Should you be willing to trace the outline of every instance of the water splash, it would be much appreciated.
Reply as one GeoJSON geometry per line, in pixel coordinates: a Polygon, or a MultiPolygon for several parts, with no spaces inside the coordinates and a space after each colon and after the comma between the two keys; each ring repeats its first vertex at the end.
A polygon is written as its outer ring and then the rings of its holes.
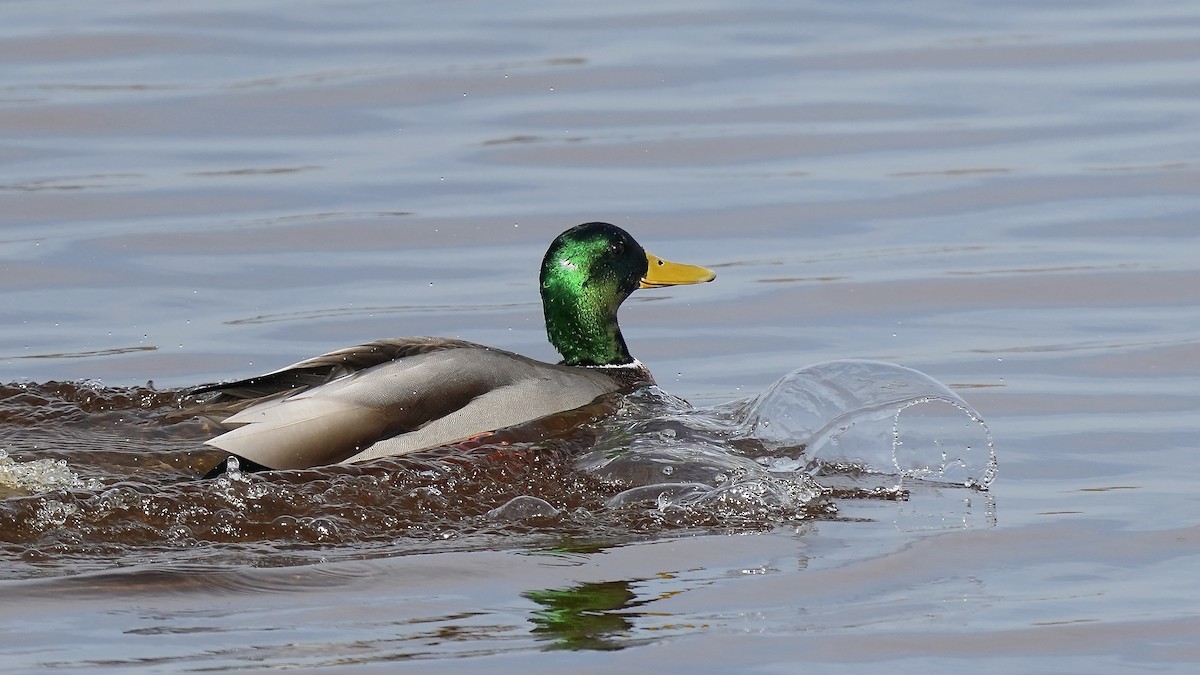
{"type": "Polygon", "coordinates": [[[758,395],[698,410],[654,387],[626,398],[624,408],[603,424],[599,442],[575,463],[575,467],[626,489],[606,502],[611,507],[650,506],[666,520],[763,519],[798,518],[831,510],[830,493],[899,497],[913,481],[986,490],[997,472],[994,444],[978,413],[944,385],[918,371],[887,363],[868,361],[830,361],[795,370],[758,395]]]}
{"type": "Polygon", "coordinates": [[[463,548],[532,545],[529,538],[618,542],[679,528],[708,527],[758,531],[836,513],[839,504],[860,498],[902,500],[920,490],[947,496],[921,508],[903,501],[905,527],[955,527],[976,512],[995,513],[986,488],[995,475],[995,450],[980,417],[949,389],[915,370],[874,362],[844,361],[819,364],[789,373],[759,395],[699,409],[654,387],[623,396],[612,395],[578,410],[510,428],[472,441],[369,464],[254,474],[231,462],[227,472],[214,480],[195,480],[225,456],[200,443],[212,433],[200,422],[177,419],[178,394],[143,388],[115,389],[66,383],[0,385],[0,425],[7,429],[6,448],[22,462],[0,453],[0,552],[9,570],[0,576],[41,574],[47,566],[80,571],[136,561],[211,558],[250,560],[256,565],[463,548]]]}
{"type": "Polygon", "coordinates": [[[511,499],[503,505],[487,512],[486,518],[493,521],[502,522],[549,522],[562,516],[562,511],[543,499],[527,495],[523,495],[511,499]]]}
{"type": "Polygon", "coordinates": [[[0,497],[7,497],[72,489],[95,490],[101,487],[101,482],[96,478],[84,479],[69,468],[66,460],[41,459],[22,462],[16,461],[9,456],[6,450],[0,449],[0,497]]]}
{"type": "Polygon", "coordinates": [[[997,475],[997,462],[993,440],[986,425],[976,412],[959,399],[926,397],[911,401],[898,408],[893,418],[892,431],[892,465],[904,478],[986,490],[997,475]]]}

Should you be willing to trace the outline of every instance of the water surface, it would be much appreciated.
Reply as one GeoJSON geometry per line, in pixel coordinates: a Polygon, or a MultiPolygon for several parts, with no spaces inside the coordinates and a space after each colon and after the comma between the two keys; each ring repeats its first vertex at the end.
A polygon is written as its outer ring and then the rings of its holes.
{"type": "Polygon", "coordinates": [[[1200,376],[1198,247],[1200,122],[1200,11],[1193,2],[843,3],[623,3],[574,7],[313,2],[214,2],[190,11],[143,3],[9,3],[0,35],[6,78],[0,88],[0,375],[0,445],[15,463],[64,460],[77,486],[41,495],[6,494],[0,652],[11,671],[329,669],[559,672],[564,669],[792,672],[800,670],[1038,672],[1190,671],[1200,657],[1194,576],[1200,539],[1193,481],[1200,376]],[[830,508],[796,509],[782,522],[676,524],[607,519],[591,530],[569,517],[460,528],[515,496],[534,494],[558,509],[603,491],[550,444],[538,448],[539,466],[520,454],[459,464],[478,501],[393,503],[389,485],[419,488],[420,468],[392,466],[201,487],[190,480],[212,457],[199,422],[161,423],[180,387],[269,370],[311,355],[384,336],[426,334],[466,338],[549,360],[533,271],[551,237],[585,220],[614,221],[662,257],[714,267],[716,284],[636,294],[621,312],[626,339],[665,391],[703,407],[758,394],[798,366],[851,357],[899,363],[944,382],[988,421],[1000,466],[989,492],[933,487],[899,499],[833,496],[830,508]],[[355,507],[331,519],[321,495],[353,491],[355,507]],[[181,504],[213,510],[172,531],[181,504]],[[279,511],[247,514],[236,506],[248,499],[279,511]]]}

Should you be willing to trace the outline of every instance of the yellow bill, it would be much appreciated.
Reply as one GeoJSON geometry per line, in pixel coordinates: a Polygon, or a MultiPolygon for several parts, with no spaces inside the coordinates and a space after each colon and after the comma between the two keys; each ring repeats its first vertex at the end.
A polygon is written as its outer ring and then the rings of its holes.
{"type": "Polygon", "coordinates": [[[712,281],[716,276],[714,272],[703,267],[677,263],[667,261],[647,252],[648,269],[646,275],[641,279],[639,287],[643,289],[679,285],[702,283],[712,281]]]}

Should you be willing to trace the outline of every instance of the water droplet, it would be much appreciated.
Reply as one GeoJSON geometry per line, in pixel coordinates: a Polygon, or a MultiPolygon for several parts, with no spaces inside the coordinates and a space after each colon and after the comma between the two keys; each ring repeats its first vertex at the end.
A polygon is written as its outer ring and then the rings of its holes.
{"type": "Polygon", "coordinates": [[[491,520],[512,522],[530,520],[554,518],[560,515],[561,511],[543,499],[531,496],[524,495],[515,498],[503,505],[492,510],[487,513],[487,518],[491,520]]]}
{"type": "Polygon", "coordinates": [[[230,455],[226,461],[226,476],[231,480],[241,480],[242,476],[239,459],[235,456],[230,455]]]}

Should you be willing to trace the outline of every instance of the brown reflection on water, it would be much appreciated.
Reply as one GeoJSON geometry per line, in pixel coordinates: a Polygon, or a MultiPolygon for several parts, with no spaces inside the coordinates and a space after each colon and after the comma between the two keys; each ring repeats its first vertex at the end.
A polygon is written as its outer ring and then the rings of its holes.
{"type": "Polygon", "coordinates": [[[864,68],[888,70],[935,68],[986,68],[1032,66],[1052,67],[1056,65],[1091,64],[1131,64],[1152,61],[1194,60],[1200,56],[1200,44],[1188,39],[1147,41],[1131,40],[1102,40],[1081,44],[1037,44],[1028,37],[1016,37],[1010,40],[1016,44],[974,44],[964,47],[942,47],[923,49],[863,51],[826,56],[800,57],[798,67],[809,68],[859,69],[864,68]]]}
{"type": "MultiPolygon", "coordinates": [[[[891,132],[884,134],[829,134],[747,135],[732,137],[699,135],[681,139],[646,138],[633,141],[593,138],[582,144],[558,145],[524,145],[500,146],[489,152],[488,161],[506,165],[548,165],[652,167],[690,166],[700,163],[733,163],[873,152],[882,152],[923,147],[935,142],[948,147],[993,145],[1031,136],[1030,130],[1012,131],[994,130],[891,132]]],[[[1061,130],[1045,129],[1044,135],[1059,134],[1061,130]]]]}

